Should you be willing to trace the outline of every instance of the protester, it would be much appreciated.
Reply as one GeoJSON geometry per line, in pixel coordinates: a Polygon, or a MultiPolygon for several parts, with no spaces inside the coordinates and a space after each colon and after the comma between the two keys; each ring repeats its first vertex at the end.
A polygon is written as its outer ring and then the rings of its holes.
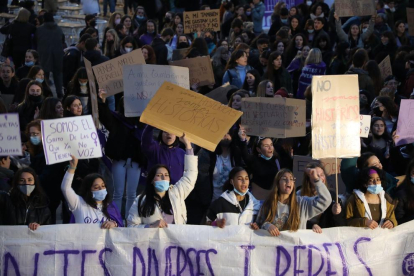
{"type": "Polygon", "coordinates": [[[402,184],[398,188],[396,193],[396,197],[398,200],[398,205],[395,211],[395,215],[399,225],[400,224],[405,223],[414,219],[414,159],[412,159],[407,168],[405,178],[402,184]]]}
{"type": "Polygon", "coordinates": [[[239,89],[243,87],[244,82],[247,72],[252,69],[247,63],[247,56],[245,52],[241,50],[236,50],[238,51],[233,52],[230,59],[227,64],[225,70],[226,70],[223,79],[222,83],[224,84],[228,82],[233,85],[239,88],[239,89]]]}

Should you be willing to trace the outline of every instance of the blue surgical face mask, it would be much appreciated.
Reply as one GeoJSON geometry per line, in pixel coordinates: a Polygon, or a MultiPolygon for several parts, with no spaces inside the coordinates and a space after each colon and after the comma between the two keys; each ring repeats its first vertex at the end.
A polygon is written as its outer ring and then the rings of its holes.
{"type": "Polygon", "coordinates": [[[83,82],[79,81],[80,86],[87,86],[88,82],[83,82]]]}
{"type": "Polygon", "coordinates": [[[414,176],[411,176],[411,183],[414,184],[414,176]]]}
{"type": "Polygon", "coordinates": [[[145,17],[143,16],[138,16],[137,14],[136,18],[139,20],[145,20],[145,17]]]}
{"type": "Polygon", "coordinates": [[[107,194],[107,190],[105,189],[101,189],[103,190],[93,191],[92,190],[93,197],[95,200],[96,201],[102,201],[106,198],[107,194]]]}
{"type": "Polygon", "coordinates": [[[168,190],[170,183],[168,180],[158,180],[160,181],[155,181],[155,188],[157,192],[164,192],[168,190]]]}
{"type": "Polygon", "coordinates": [[[35,80],[38,82],[43,83],[44,79],[36,78],[35,80]]]}
{"type": "Polygon", "coordinates": [[[41,141],[40,137],[36,136],[32,136],[31,135],[30,140],[33,145],[38,145],[42,142],[41,141]]]}
{"type": "Polygon", "coordinates": [[[25,62],[25,65],[28,67],[32,67],[34,65],[34,61],[28,61],[30,62],[25,62]]]}
{"type": "Polygon", "coordinates": [[[367,189],[367,191],[371,193],[372,194],[379,194],[382,190],[383,192],[383,187],[380,185],[369,185],[367,189]]]}
{"type": "Polygon", "coordinates": [[[308,33],[312,34],[314,31],[314,29],[308,29],[308,31],[307,29],[308,33]]]}
{"type": "Polygon", "coordinates": [[[238,191],[235,187],[233,191],[237,194],[241,196],[245,196],[249,190],[248,188],[247,191],[244,193],[243,193],[239,191],[238,191]]]}
{"type": "Polygon", "coordinates": [[[281,19],[281,21],[283,24],[287,24],[288,20],[289,19],[281,19]]]}
{"type": "Polygon", "coordinates": [[[262,154],[261,153],[260,157],[266,160],[269,160],[273,157],[268,157],[262,154]]]}

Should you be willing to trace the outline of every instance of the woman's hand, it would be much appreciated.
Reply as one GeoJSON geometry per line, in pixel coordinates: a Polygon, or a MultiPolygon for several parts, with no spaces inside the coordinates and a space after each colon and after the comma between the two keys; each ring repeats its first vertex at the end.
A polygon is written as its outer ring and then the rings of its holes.
{"type": "Polygon", "coordinates": [[[116,222],[112,221],[106,221],[101,225],[101,229],[110,229],[116,227],[117,227],[117,226],[116,222]]]}
{"type": "Polygon", "coordinates": [[[220,219],[216,220],[216,225],[220,228],[224,228],[226,223],[226,219],[224,218],[222,219],[220,219]]]}
{"type": "Polygon", "coordinates": [[[373,230],[374,229],[378,227],[378,223],[376,221],[372,220],[366,220],[366,224],[365,222],[366,227],[367,227],[373,230]]]}
{"type": "Polygon", "coordinates": [[[334,17],[336,21],[339,21],[340,19],[336,12],[334,12],[334,17]]]}
{"type": "Polygon", "coordinates": [[[241,127],[240,128],[238,132],[238,135],[241,141],[246,141],[247,136],[246,133],[245,129],[241,127]]]}
{"type": "Polygon", "coordinates": [[[69,161],[69,167],[67,171],[70,173],[74,174],[77,167],[78,161],[78,160],[75,156],[71,155],[72,158],[73,159],[69,161]]]}
{"type": "Polygon", "coordinates": [[[34,120],[38,119],[39,117],[40,112],[39,107],[36,107],[34,115],[34,120]]]}
{"type": "Polygon", "coordinates": [[[320,234],[322,233],[322,229],[319,225],[315,224],[314,224],[312,228],[312,231],[316,233],[320,234]]]}
{"type": "Polygon", "coordinates": [[[190,141],[186,136],[184,132],[183,135],[184,136],[179,137],[180,142],[181,142],[185,145],[186,149],[192,149],[192,146],[190,141]]]}
{"type": "Polygon", "coordinates": [[[104,89],[99,89],[99,91],[98,95],[101,99],[104,104],[106,101],[107,94],[104,89]]]}
{"type": "Polygon", "coordinates": [[[337,215],[341,213],[341,205],[339,203],[335,203],[332,207],[332,213],[335,215],[337,215]]]}
{"type": "Polygon", "coordinates": [[[310,179],[312,183],[315,183],[320,180],[320,178],[315,168],[308,168],[307,167],[306,172],[310,179]]]}
{"type": "Polygon", "coordinates": [[[382,228],[391,229],[395,226],[393,224],[390,220],[386,220],[382,226],[382,228]]]}
{"type": "Polygon", "coordinates": [[[33,231],[37,230],[40,226],[41,225],[35,222],[34,222],[32,223],[31,223],[28,225],[29,229],[33,231]]]}
{"type": "Polygon", "coordinates": [[[268,231],[272,236],[276,236],[276,237],[280,235],[280,231],[279,230],[275,225],[271,224],[268,229],[268,231]]]}
{"type": "Polygon", "coordinates": [[[256,222],[250,224],[251,229],[255,230],[259,230],[260,229],[256,222]]]}
{"type": "Polygon", "coordinates": [[[157,221],[149,225],[150,228],[168,228],[168,224],[162,219],[161,220],[157,220],[157,221]]]}

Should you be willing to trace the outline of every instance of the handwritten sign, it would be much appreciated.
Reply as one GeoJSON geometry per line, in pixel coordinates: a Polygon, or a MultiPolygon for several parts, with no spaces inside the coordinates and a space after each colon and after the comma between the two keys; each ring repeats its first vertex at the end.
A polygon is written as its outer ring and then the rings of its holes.
{"type": "Polygon", "coordinates": [[[46,162],[48,165],[62,162],[70,160],[72,155],[79,159],[86,159],[102,157],[102,152],[97,132],[91,115],[85,116],[78,116],[66,118],[50,120],[44,120],[41,122],[42,132],[42,139],[46,162]]]}
{"type": "Polygon", "coordinates": [[[407,12],[407,19],[409,34],[410,36],[414,36],[414,8],[408,8],[408,7],[406,8],[407,12]]]}
{"type": "Polygon", "coordinates": [[[335,0],[335,10],[339,17],[358,16],[374,15],[376,11],[376,8],[374,0],[335,0]]]}
{"type": "Polygon", "coordinates": [[[213,152],[217,145],[223,137],[240,117],[243,113],[238,111],[193,91],[189,90],[168,82],[165,82],[154,96],[141,116],[140,121],[181,137],[184,131],[192,142],[213,152]]]}
{"type": "Polygon", "coordinates": [[[241,108],[243,112],[242,120],[242,124],[245,129],[247,134],[256,136],[280,138],[295,137],[301,137],[306,135],[306,104],[304,100],[280,98],[251,97],[253,98],[243,98],[241,108]]]}
{"type": "Polygon", "coordinates": [[[190,12],[184,12],[183,16],[184,18],[184,34],[188,34],[199,31],[220,31],[220,11],[218,8],[213,10],[205,10],[190,12]]]}
{"type": "Polygon", "coordinates": [[[19,118],[18,114],[7,113],[9,114],[0,114],[0,156],[22,156],[22,147],[20,133],[20,129],[19,118]]]}
{"type": "Polygon", "coordinates": [[[360,155],[360,125],[359,102],[359,96],[358,75],[333,75],[329,76],[314,76],[312,80],[312,157],[315,159],[326,158],[355,157],[360,155]]]}
{"type": "Polygon", "coordinates": [[[396,140],[396,146],[408,144],[414,142],[414,100],[410,99],[402,99],[401,102],[396,132],[396,135],[399,136],[396,140]]]}
{"type": "Polygon", "coordinates": [[[87,73],[89,86],[90,90],[92,113],[92,115],[94,122],[96,128],[99,128],[99,114],[97,98],[97,91],[95,82],[95,78],[93,73],[92,68],[90,61],[85,58],[84,59],[85,66],[87,73]]]}
{"type": "Polygon", "coordinates": [[[201,86],[205,85],[214,84],[215,82],[214,75],[211,62],[209,57],[205,56],[206,57],[198,57],[189,59],[185,59],[176,61],[170,61],[169,64],[175,66],[188,67],[190,74],[190,85],[197,84],[197,83],[201,86]]]}
{"type": "Polygon", "coordinates": [[[140,64],[145,64],[145,60],[142,54],[141,49],[137,49],[127,54],[125,54],[98,65],[93,66],[93,70],[98,83],[99,88],[106,90],[107,96],[110,96],[124,91],[123,74],[123,66],[127,65],[140,64]]]}
{"type": "Polygon", "coordinates": [[[371,116],[369,115],[360,115],[360,137],[367,138],[369,134],[371,121],[371,116]]]}
{"type": "Polygon", "coordinates": [[[177,49],[173,50],[172,60],[174,61],[178,60],[182,60],[183,59],[185,55],[188,50],[188,48],[183,48],[181,49],[177,49]]]}
{"type": "Polygon", "coordinates": [[[385,230],[378,227],[373,230],[361,227],[339,227],[323,229],[323,234],[314,233],[310,230],[282,231],[279,237],[273,237],[265,230],[252,231],[248,226],[228,226],[224,228],[190,225],[171,225],[161,229],[114,228],[109,231],[101,230],[99,225],[77,224],[53,225],[41,226],[34,232],[28,230],[26,226],[0,226],[0,253],[1,257],[0,270],[4,275],[33,275],[50,276],[73,275],[114,275],[118,276],[131,275],[204,275],[247,276],[268,275],[291,276],[295,275],[378,276],[405,276],[412,275],[414,258],[414,220],[395,227],[391,230],[385,230]]]}
{"type": "MultiPolygon", "coordinates": [[[[328,189],[335,191],[336,187],[335,172],[336,172],[335,168],[336,164],[334,158],[323,159],[317,160],[312,159],[310,156],[301,156],[295,155],[293,158],[293,173],[296,178],[296,182],[298,186],[302,185],[304,177],[304,172],[308,163],[313,162],[320,163],[324,166],[326,173],[326,177],[328,185],[328,189]]],[[[339,157],[338,161],[338,165],[337,169],[338,173],[338,194],[346,194],[346,187],[341,177],[340,165],[342,161],[339,157]]]]}
{"type": "Polygon", "coordinates": [[[164,82],[167,81],[188,89],[189,89],[189,69],[175,66],[149,65],[128,65],[124,67],[124,80],[125,88],[124,95],[125,117],[136,117],[140,116],[150,101],[164,82]]]}
{"type": "Polygon", "coordinates": [[[392,69],[391,64],[390,57],[389,55],[382,61],[378,64],[381,74],[382,78],[384,79],[389,76],[392,75],[392,69]]]}

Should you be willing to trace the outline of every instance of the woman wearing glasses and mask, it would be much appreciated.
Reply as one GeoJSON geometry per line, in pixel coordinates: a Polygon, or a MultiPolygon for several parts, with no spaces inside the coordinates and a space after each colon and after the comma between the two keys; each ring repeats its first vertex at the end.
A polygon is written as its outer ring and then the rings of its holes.
{"type": "Polygon", "coordinates": [[[314,184],[316,191],[316,196],[310,197],[296,195],[295,178],[292,172],[287,169],[283,169],[278,172],[274,180],[272,190],[261,208],[258,216],[257,223],[261,228],[266,230],[273,236],[279,236],[281,231],[285,230],[294,231],[301,229],[306,229],[306,225],[308,220],[322,213],[330,206],[332,199],[328,189],[321,179],[316,169],[308,169],[306,171],[310,180],[314,184]]]}

